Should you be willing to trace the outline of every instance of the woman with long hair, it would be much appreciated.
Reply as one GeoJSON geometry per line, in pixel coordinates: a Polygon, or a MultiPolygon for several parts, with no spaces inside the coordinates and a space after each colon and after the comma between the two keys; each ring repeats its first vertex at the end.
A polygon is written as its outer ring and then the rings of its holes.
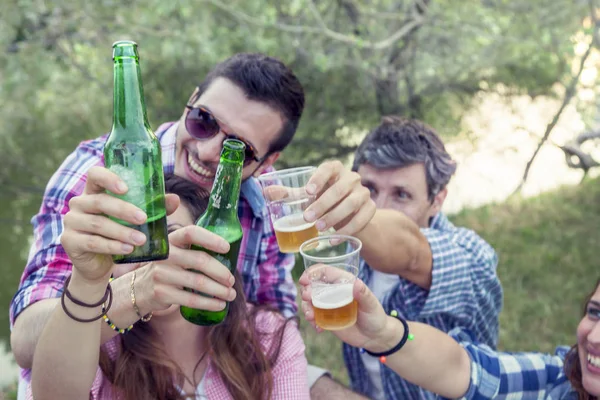
{"type": "MultiPolygon", "coordinates": [[[[344,342],[361,349],[407,380],[445,398],[488,399],[532,399],[597,400],[600,395],[600,278],[584,304],[584,313],[576,331],[577,343],[571,347],[559,347],[554,355],[535,353],[508,353],[495,351],[487,346],[476,343],[471,334],[458,328],[447,334],[427,325],[405,320],[392,309],[386,313],[377,299],[361,280],[357,280],[354,287],[354,295],[359,307],[357,322],[353,327],[332,332],[344,342]]],[[[301,277],[303,308],[306,319],[314,325],[314,312],[311,301],[309,277],[305,274],[301,277]]]]}
{"type": "MultiPolygon", "coordinates": [[[[294,320],[283,318],[278,312],[264,307],[246,304],[240,278],[237,272],[233,275],[222,265],[205,253],[188,249],[191,243],[222,253],[228,249],[222,238],[193,225],[207,205],[208,193],[178,176],[167,176],[165,182],[169,214],[167,218],[171,251],[168,260],[148,263],[124,274],[112,265],[110,254],[115,254],[111,242],[124,242],[117,226],[102,230],[109,218],[95,214],[76,202],[70,206],[74,218],[66,218],[62,242],[74,265],[72,279],[67,283],[68,295],[56,309],[36,348],[29,398],[44,399],[176,399],[200,398],[217,399],[309,399],[309,393],[303,343],[294,320]],[[152,314],[136,310],[143,319],[132,327],[117,327],[108,317],[88,323],[77,321],[103,314],[102,306],[94,308],[79,306],[70,296],[81,302],[94,304],[107,292],[111,273],[117,277],[114,281],[125,279],[130,283],[131,299],[150,291],[157,298],[168,298],[161,307],[150,307],[152,314]],[[224,301],[230,301],[229,313],[224,323],[210,327],[197,326],[185,320],[179,312],[179,304],[216,311],[224,307],[224,301]],[[208,302],[180,287],[175,291],[172,286],[158,285],[165,276],[176,276],[177,272],[188,286],[217,297],[208,302]],[[109,325],[122,333],[101,345],[100,325],[109,325]],[[194,259],[202,258],[202,275],[187,271],[194,259]],[[78,230],[85,216],[102,219],[87,225],[85,233],[78,230]]],[[[107,170],[99,169],[90,173],[87,184],[92,191],[114,177],[107,170]]]]}

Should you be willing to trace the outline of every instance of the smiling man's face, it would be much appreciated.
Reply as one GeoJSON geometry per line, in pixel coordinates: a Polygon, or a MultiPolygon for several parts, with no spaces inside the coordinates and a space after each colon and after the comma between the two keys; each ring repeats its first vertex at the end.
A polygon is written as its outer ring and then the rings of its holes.
{"type": "MultiPolygon", "coordinates": [[[[223,143],[227,135],[234,135],[253,146],[257,157],[262,158],[269,152],[270,144],[275,141],[282,130],[284,122],[280,114],[266,104],[248,99],[244,92],[237,86],[225,78],[217,78],[198,99],[194,102],[193,106],[201,106],[210,111],[219,121],[221,131],[213,137],[202,140],[196,139],[190,135],[185,126],[185,120],[188,110],[183,112],[177,131],[175,174],[185,178],[208,190],[211,190],[223,143]]],[[[244,167],[243,174],[243,180],[254,174],[258,174],[273,163],[278,157],[279,153],[270,154],[262,163],[254,161],[244,167]]]]}

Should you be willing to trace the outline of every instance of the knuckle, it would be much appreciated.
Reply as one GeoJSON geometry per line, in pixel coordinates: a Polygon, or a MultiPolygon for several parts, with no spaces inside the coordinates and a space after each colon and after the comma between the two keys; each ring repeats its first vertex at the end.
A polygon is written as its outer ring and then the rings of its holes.
{"type": "Polygon", "coordinates": [[[69,238],[70,234],[68,230],[64,230],[61,235],[60,238],[61,245],[62,245],[64,249],[69,242],[69,238]]]}
{"type": "Polygon", "coordinates": [[[354,210],[356,210],[360,208],[365,202],[365,200],[362,196],[358,195],[354,196],[353,195],[350,201],[351,201],[351,205],[354,210]]]}
{"type": "Polygon", "coordinates": [[[373,215],[376,211],[376,204],[369,196],[368,203],[369,210],[373,215]]]}
{"type": "Polygon", "coordinates": [[[82,200],[83,200],[83,196],[75,196],[71,198],[68,203],[69,209],[76,209],[81,206],[82,200]]]}
{"type": "Polygon", "coordinates": [[[87,249],[91,251],[95,251],[99,249],[99,241],[97,237],[93,236],[89,236],[86,240],[86,245],[87,249]]]}
{"type": "Polygon", "coordinates": [[[88,179],[91,178],[97,178],[101,171],[102,170],[101,167],[95,166],[93,166],[89,168],[87,175],[88,175],[88,179]]]}
{"type": "Polygon", "coordinates": [[[63,224],[67,227],[72,226],[70,225],[74,222],[73,220],[74,216],[72,211],[68,211],[63,218],[63,224]]]}
{"type": "Polygon", "coordinates": [[[345,192],[344,187],[341,185],[334,185],[333,188],[333,193],[336,199],[338,200],[342,198],[345,192]]]}
{"type": "Polygon", "coordinates": [[[202,296],[191,293],[190,293],[188,297],[191,307],[202,310],[203,309],[207,309],[210,307],[207,307],[209,302],[207,301],[208,299],[202,296]]]}
{"type": "Polygon", "coordinates": [[[92,196],[92,204],[95,209],[101,209],[103,204],[103,202],[101,196],[92,196]]]}
{"type": "MultiPolygon", "coordinates": [[[[155,266],[156,267],[151,266],[150,269],[150,277],[152,282],[157,282],[161,281],[164,277],[164,274],[162,268],[155,266]]],[[[155,263],[151,263],[152,266],[155,263]]]]}
{"type": "Polygon", "coordinates": [[[194,235],[193,234],[192,228],[190,226],[182,228],[184,229],[183,234],[183,238],[186,243],[191,243],[193,240],[194,235]]]}
{"type": "Polygon", "coordinates": [[[207,280],[204,274],[196,274],[196,275],[193,280],[194,286],[194,287],[199,288],[203,288],[206,286],[207,280]]]}
{"type": "Polygon", "coordinates": [[[151,291],[153,298],[161,302],[165,300],[167,295],[165,290],[163,290],[160,286],[154,285],[153,286],[151,291]]]}
{"type": "Polygon", "coordinates": [[[120,242],[112,241],[111,242],[108,246],[108,250],[109,249],[111,254],[118,254],[122,251],[120,242]]]}
{"type": "Polygon", "coordinates": [[[100,219],[95,217],[91,217],[93,218],[89,218],[90,227],[94,230],[99,230],[103,225],[100,219]]]}
{"type": "Polygon", "coordinates": [[[372,202],[374,203],[370,196],[370,193],[368,189],[364,188],[365,189],[361,189],[358,193],[358,196],[361,200],[364,203],[368,203],[372,202]]]}

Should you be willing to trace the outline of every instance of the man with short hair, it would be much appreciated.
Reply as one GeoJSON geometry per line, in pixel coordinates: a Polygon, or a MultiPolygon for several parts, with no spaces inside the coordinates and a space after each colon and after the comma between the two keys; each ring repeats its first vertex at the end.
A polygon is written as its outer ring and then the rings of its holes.
{"type": "MultiPolygon", "coordinates": [[[[254,177],[269,169],[292,139],[297,128],[304,106],[304,91],[296,76],[280,61],[264,55],[243,53],[234,56],[217,65],[194,91],[185,106],[179,121],[163,124],[155,132],[161,144],[164,172],[177,174],[208,190],[212,188],[223,140],[234,137],[246,143],[246,160],[244,164],[239,213],[244,233],[238,264],[242,277],[245,294],[249,302],[272,305],[288,317],[296,313],[296,288],[291,276],[295,256],[279,251],[260,188],[254,177]]],[[[10,315],[12,324],[11,343],[16,360],[22,368],[31,368],[36,344],[63,290],[64,283],[71,273],[72,264],[60,243],[64,216],[69,210],[70,199],[83,194],[88,170],[94,166],[104,166],[103,149],[106,136],[81,143],[67,158],[49,181],[39,213],[33,217],[34,239],[20,286],[11,303],[10,315]]],[[[334,227],[343,233],[352,234],[363,229],[375,212],[375,207],[356,174],[345,169],[340,162],[327,162],[320,166],[313,177],[311,191],[318,197],[309,210],[309,222],[315,222],[321,231],[334,227]]],[[[119,276],[111,284],[115,296],[108,316],[114,325],[123,328],[135,323],[144,315],[152,312],[153,299],[160,294],[140,288],[136,293],[138,312],[134,311],[129,296],[129,269],[118,266],[119,276]]],[[[317,390],[320,384],[327,384],[323,390],[331,390],[332,385],[339,386],[329,378],[322,376],[322,371],[312,377],[317,390]]],[[[105,343],[117,333],[106,324],[102,324],[101,342],[105,343]]],[[[139,276],[149,264],[137,266],[139,276]]],[[[140,244],[132,236],[131,245],[140,244]]],[[[97,204],[99,214],[103,204],[97,204]]],[[[352,393],[340,387],[341,392],[352,393]]]]}
{"type": "MultiPolygon", "coordinates": [[[[360,277],[379,298],[387,312],[394,310],[407,320],[423,322],[447,332],[458,326],[469,329],[479,341],[495,348],[498,340],[498,316],[501,310],[503,297],[501,286],[496,274],[497,258],[495,250],[473,231],[454,226],[441,211],[447,192],[447,185],[457,166],[446,151],[443,143],[433,129],[419,121],[392,116],[387,118],[366,137],[356,152],[353,168],[361,176],[362,184],[369,189],[378,209],[374,219],[388,213],[395,216],[397,229],[380,234],[396,236],[395,254],[404,253],[404,257],[398,258],[393,268],[377,259],[368,260],[361,265],[360,277]]],[[[405,381],[381,364],[379,360],[348,345],[344,345],[344,358],[354,390],[373,399],[414,399],[435,398],[433,394],[405,381]]]]}

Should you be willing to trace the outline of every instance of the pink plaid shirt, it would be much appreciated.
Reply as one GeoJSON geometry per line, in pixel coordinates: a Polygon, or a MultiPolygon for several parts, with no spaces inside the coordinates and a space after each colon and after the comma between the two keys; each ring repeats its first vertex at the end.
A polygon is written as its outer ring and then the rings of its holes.
{"type": "MultiPolygon", "coordinates": [[[[274,386],[271,399],[294,400],[310,399],[307,377],[307,361],[305,357],[305,346],[295,323],[291,322],[286,328],[282,340],[280,353],[272,370],[274,386]]],[[[232,398],[225,384],[218,373],[209,361],[204,377],[204,384],[205,396],[210,400],[227,400],[232,398]]],[[[103,374],[99,367],[90,392],[89,400],[111,400],[119,398],[110,383],[103,374]]],[[[256,321],[257,329],[266,332],[274,332],[283,324],[283,318],[271,312],[260,311],[257,316],[256,321]]],[[[120,337],[118,336],[103,345],[103,348],[113,360],[117,358],[120,348],[120,337]]],[[[273,335],[264,335],[261,342],[264,352],[271,348],[273,335]]],[[[26,399],[33,400],[31,385],[28,385],[26,399]]]]}

